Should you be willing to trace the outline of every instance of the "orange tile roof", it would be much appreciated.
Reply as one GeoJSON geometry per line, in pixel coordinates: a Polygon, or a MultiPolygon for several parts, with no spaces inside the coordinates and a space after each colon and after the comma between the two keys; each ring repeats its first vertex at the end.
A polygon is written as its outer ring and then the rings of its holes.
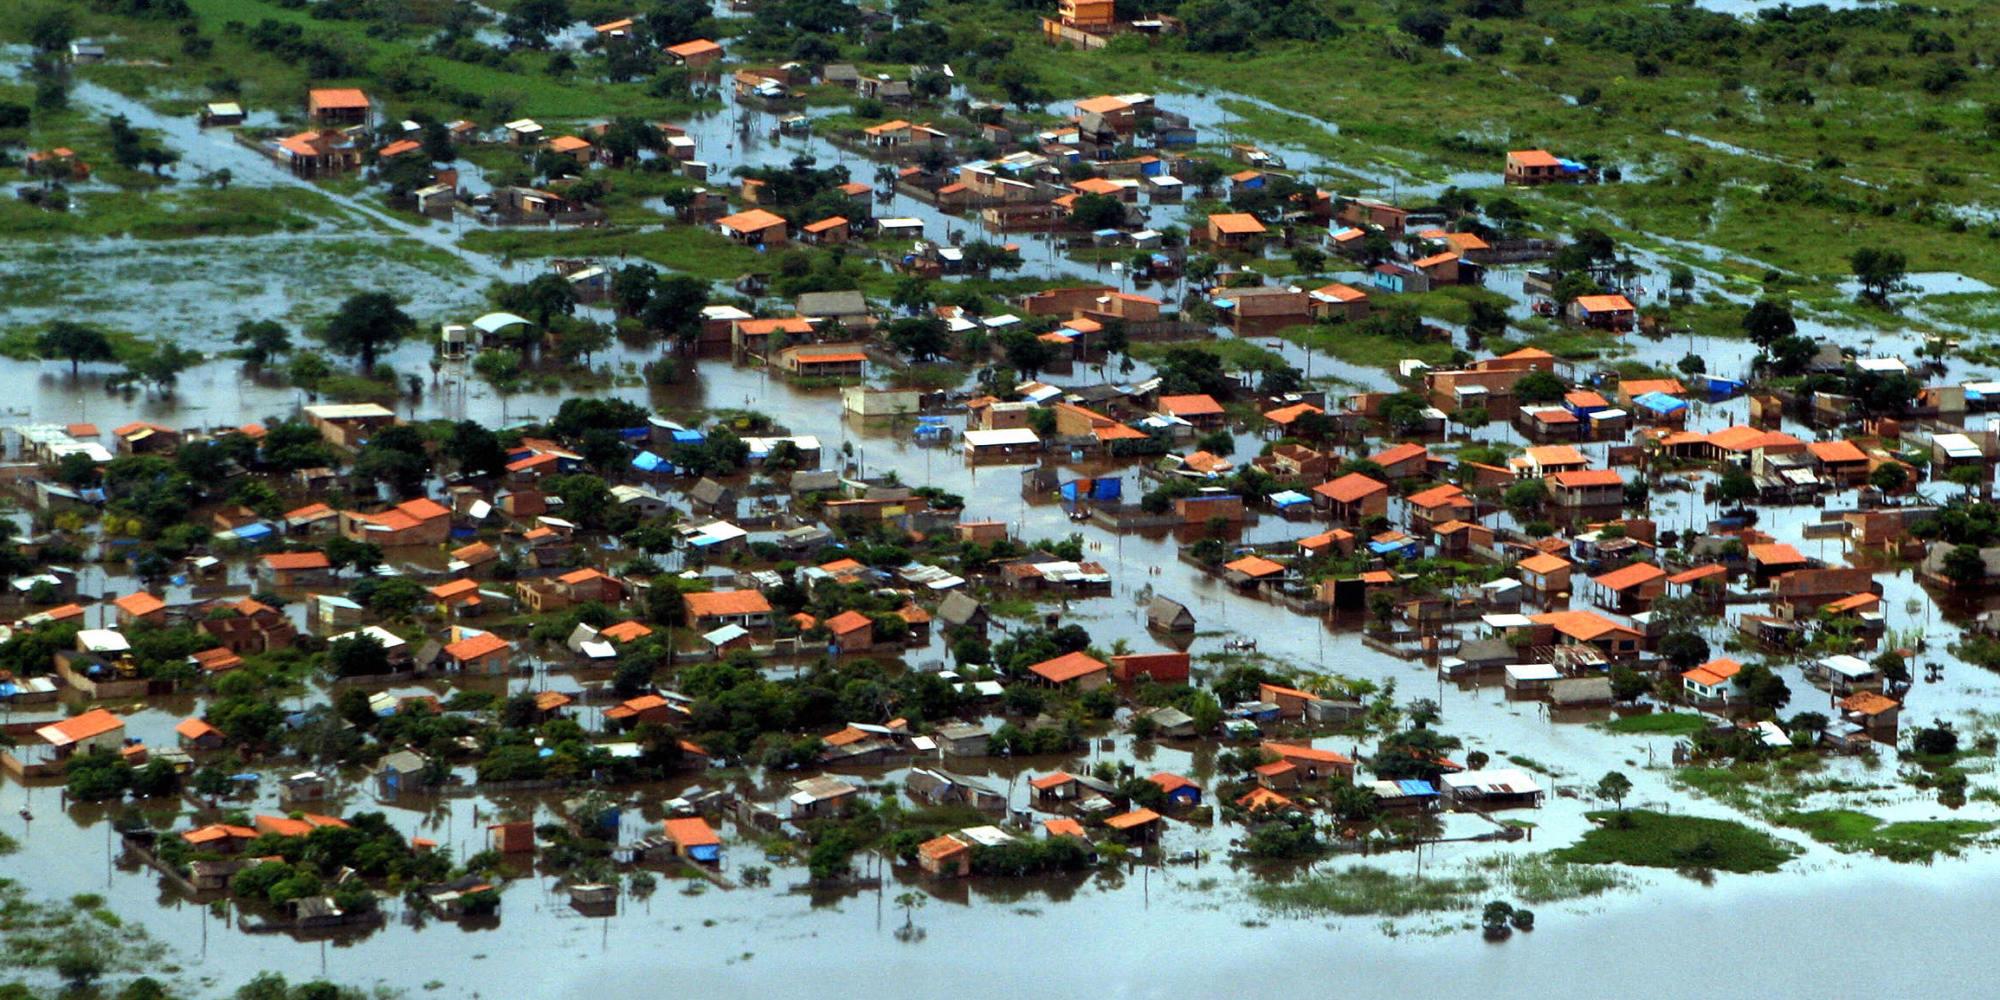
{"type": "Polygon", "coordinates": [[[1874,716],[1900,707],[1900,703],[1878,692],[1864,691],[1850,695],[1839,703],[1843,711],[1852,712],[1866,716],[1874,716]]]}
{"type": "Polygon", "coordinates": [[[849,220],[843,216],[836,215],[802,226],[804,233],[817,234],[829,231],[848,225],[849,220]]]}
{"type": "Polygon", "coordinates": [[[395,157],[405,153],[412,152],[422,148],[422,144],[413,140],[404,139],[392,142],[382,147],[378,152],[378,157],[386,159],[395,157]]]}
{"type": "Polygon", "coordinates": [[[1610,295],[1591,295],[1579,296],[1575,301],[1578,307],[1587,312],[1632,312],[1636,308],[1624,295],[1612,294],[1610,295]]]}
{"type": "Polygon", "coordinates": [[[227,839],[251,840],[257,836],[257,831],[251,827],[223,824],[210,824],[181,834],[182,839],[190,844],[197,845],[206,844],[227,839]]]}
{"type": "Polygon", "coordinates": [[[1675,585],[1686,584],[1713,577],[1727,575],[1727,567],[1719,563],[1712,563],[1694,567],[1672,575],[1668,578],[1667,583],[1675,585]]]}
{"type": "Polygon", "coordinates": [[[872,626],[872,622],[867,615],[851,609],[824,621],[824,625],[834,635],[845,635],[872,626]]]}
{"type": "Polygon", "coordinates": [[[282,515],[285,520],[301,520],[322,518],[337,514],[331,507],[324,503],[312,503],[286,512],[282,515]]]}
{"type": "Polygon", "coordinates": [[[593,144],[580,137],[567,135],[558,137],[550,141],[548,145],[550,150],[559,153],[570,153],[591,149],[593,144]]]}
{"type": "Polygon", "coordinates": [[[665,834],[683,848],[719,845],[720,839],[703,818],[697,817],[673,818],[664,820],[665,834]]]}
{"type": "Polygon", "coordinates": [[[1402,443],[1386,449],[1370,456],[1368,460],[1385,468],[1415,459],[1427,456],[1427,449],[1424,445],[1416,443],[1402,443]]]}
{"type": "Polygon", "coordinates": [[[1716,658],[1683,673],[1683,678],[1708,687],[1720,686],[1738,674],[1742,668],[1741,663],[1729,658],[1716,658]]]}
{"type": "Polygon", "coordinates": [[[1220,213],[1208,215],[1209,225],[1216,231],[1228,235],[1253,235],[1267,232],[1265,225],[1253,215],[1245,213],[1220,213]]]}
{"type": "Polygon", "coordinates": [[[1043,821],[1044,828],[1048,836],[1068,836],[1082,839],[1086,838],[1086,832],[1083,826],[1075,819],[1068,817],[1058,817],[1043,821]]]}
{"type": "Polygon", "coordinates": [[[1787,543],[1750,544],[1746,549],[1752,561],[1768,566],[1803,565],[1808,560],[1791,545],[1787,543]]]}
{"type": "Polygon", "coordinates": [[[934,862],[941,861],[970,851],[972,846],[948,834],[929,839],[918,846],[918,850],[923,857],[934,862]]]}
{"type": "Polygon", "coordinates": [[[1065,772],[1059,771],[1039,778],[1031,779],[1030,784],[1031,788],[1040,791],[1045,790],[1076,782],[1076,777],[1065,772]]]}
{"type": "Polygon", "coordinates": [[[1430,509],[1450,505],[1471,504],[1471,499],[1455,484],[1443,484],[1411,495],[1405,500],[1409,505],[1421,509],[1430,509]]]}
{"type": "Polygon", "coordinates": [[[1547,477],[1553,484],[1566,488],[1580,488],[1622,486],[1624,481],[1616,470],[1602,469],[1597,470],[1585,469],[1583,470],[1567,470],[1555,473],[1547,477]]]}
{"type": "Polygon", "coordinates": [[[309,835],[316,826],[302,819],[258,814],[255,818],[255,828],[261,834],[289,837],[303,837],[309,835]]]}
{"type": "Polygon", "coordinates": [[[652,635],[653,629],[635,620],[627,620],[607,627],[600,632],[601,637],[617,642],[629,642],[652,635]]]}
{"type": "Polygon", "coordinates": [[[192,654],[192,659],[197,667],[211,673],[220,673],[242,665],[242,657],[225,647],[216,647],[192,654]]]}
{"type": "Polygon", "coordinates": [[[1539,575],[1547,575],[1570,567],[1571,563],[1565,558],[1549,553],[1540,553],[1519,561],[1518,566],[1525,571],[1539,575]]]}
{"type": "Polygon", "coordinates": [[[363,90],[354,88],[325,88],[309,90],[309,100],[313,108],[323,110],[342,110],[358,108],[368,108],[371,103],[363,90]]]}
{"type": "Polygon", "coordinates": [[[1324,412],[1321,408],[1310,403],[1301,403],[1268,411],[1262,415],[1268,420],[1281,426],[1285,426],[1294,422],[1304,415],[1324,412]]]}
{"type": "Polygon", "coordinates": [[[460,640],[444,647],[444,653],[453,659],[463,662],[468,662],[511,648],[507,641],[491,633],[481,633],[460,640]]]}
{"type": "Polygon", "coordinates": [[[1073,652],[1030,666],[1029,671],[1053,683],[1062,684],[1095,673],[1108,670],[1108,665],[1082,652],[1073,652]]]}
{"type": "Polygon", "coordinates": [[[197,717],[190,717],[177,724],[175,731],[178,736],[191,740],[197,740],[212,734],[220,736],[220,731],[204,720],[197,717]]]}
{"type": "Polygon", "coordinates": [[[1880,605],[1881,599],[1879,595],[1864,592],[1855,594],[1830,603],[1824,606],[1826,610],[1838,614],[1863,611],[1880,605]]]}
{"type": "Polygon", "coordinates": [[[1188,394],[1184,395],[1164,395],[1159,398],[1158,409],[1182,417],[1214,415],[1222,414],[1225,410],[1212,396],[1205,394],[1188,394]]]}
{"type": "Polygon", "coordinates": [[[307,551],[303,552],[271,553],[263,556],[262,560],[266,566],[275,571],[287,571],[331,568],[330,559],[322,552],[307,551]]]}
{"type": "Polygon", "coordinates": [[[1313,492],[1340,503],[1352,503],[1377,493],[1386,493],[1389,488],[1386,484],[1360,473],[1349,473],[1313,488],[1313,492]]]}
{"type": "Polygon", "coordinates": [[[754,590],[732,590],[726,591],[689,593],[684,596],[690,616],[696,618],[739,615],[767,614],[772,610],[769,601],[761,592],[754,590]]]}
{"type": "Polygon", "coordinates": [[[730,215],[717,220],[719,226],[741,233],[753,233],[776,227],[782,227],[787,224],[782,217],[762,209],[751,209],[746,211],[730,215]]]}
{"type": "Polygon", "coordinates": [[[1634,629],[1615,623],[1597,614],[1587,611],[1557,611],[1532,616],[1530,620],[1538,624],[1551,626],[1558,632],[1580,641],[1589,642],[1614,632],[1621,632],[1636,636],[1640,634],[1634,629]]]}
{"type": "Polygon", "coordinates": [[[1549,168],[1560,167],[1560,160],[1545,150],[1537,149],[1528,150],[1510,151],[1506,157],[1515,164],[1526,167],[1549,168]]]}
{"type": "Polygon", "coordinates": [[[1121,815],[1108,818],[1105,822],[1106,827],[1122,831],[1136,828],[1162,820],[1162,815],[1150,809],[1141,808],[1121,815]]]}
{"type": "Polygon", "coordinates": [[[573,699],[564,693],[552,691],[544,691],[535,694],[535,705],[538,711],[551,712],[573,704],[573,699]]]}
{"type": "Polygon", "coordinates": [[[1283,795],[1260,786],[1255,787],[1235,800],[1235,804],[1240,808],[1252,813],[1264,810],[1290,808],[1295,805],[1293,801],[1283,795]]]}
{"type": "Polygon", "coordinates": [[[476,594],[479,588],[478,582],[470,579],[462,579],[429,588],[429,592],[432,597],[439,600],[446,600],[476,594]]]}
{"type": "Polygon", "coordinates": [[[1620,383],[1621,390],[1629,397],[1635,397],[1654,392],[1675,396],[1683,395],[1686,391],[1685,386],[1679,379],[1669,378],[1660,379],[1628,379],[1620,383]]]}
{"type": "Polygon", "coordinates": [[[1312,747],[1271,741],[1266,741],[1261,744],[1263,749],[1275,754],[1287,761],[1306,761],[1314,763],[1352,765],[1354,762],[1352,758],[1334,751],[1317,749],[1312,747]]]}
{"type": "Polygon", "coordinates": [[[1632,563],[1618,569],[1595,577],[1594,582],[1600,586],[1613,591],[1622,591],[1663,578],[1667,575],[1663,569],[1650,563],[1632,563]]]}
{"type": "Polygon", "coordinates": [[[1250,555],[1225,564],[1223,568],[1228,571],[1240,573],[1253,578],[1268,576],[1284,572],[1285,567],[1281,564],[1260,556],[1250,555]]]}
{"type": "Polygon", "coordinates": [[[1827,442],[1812,442],[1807,444],[1807,450],[1817,459],[1822,462],[1865,462],[1868,456],[1857,446],[1847,439],[1827,442]]]}
{"type": "Polygon", "coordinates": [[[696,39],[666,47],[666,52],[684,58],[691,56],[704,54],[721,50],[722,46],[713,40],[705,39],[696,39]]]}
{"type": "Polygon", "coordinates": [[[1189,778],[1170,772],[1161,771],[1151,775],[1147,780],[1158,786],[1164,791],[1170,794],[1184,788],[1194,788],[1198,790],[1199,786],[1189,778]]]}
{"type": "Polygon", "coordinates": [[[141,591],[117,598],[113,603],[121,612],[134,617],[141,617],[160,611],[166,607],[165,602],[159,597],[148,592],[141,591]]]}
{"type": "Polygon", "coordinates": [[[801,353],[794,356],[796,363],[801,365],[810,364],[826,364],[866,362],[869,357],[863,352],[823,352],[819,353],[801,353]]]}
{"type": "Polygon", "coordinates": [[[1103,95],[1078,101],[1074,105],[1079,113],[1107,114],[1129,109],[1133,106],[1128,102],[1118,97],[1110,95],[1103,95]]]}

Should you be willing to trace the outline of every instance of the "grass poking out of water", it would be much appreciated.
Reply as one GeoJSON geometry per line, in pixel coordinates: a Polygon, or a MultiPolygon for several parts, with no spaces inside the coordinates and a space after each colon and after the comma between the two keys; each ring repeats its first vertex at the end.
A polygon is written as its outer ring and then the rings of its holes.
{"type": "Polygon", "coordinates": [[[1963,819],[1888,823],[1874,816],[1848,809],[1825,809],[1812,811],[1783,813],[1776,819],[1782,824],[1802,831],[1817,841],[1847,852],[1866,852],[1898,862],[1930,862],[1940,853],[1954,856],[2000,825],[1993,822],[1963,819]]]}
{"type": "Polygon", "coordinates": [[[1704,717],[1695,713],[1662,712],[1621,717],[1601,724],[1602,728],[1611,732],[1626,734],[1665,735],[1679,736],[1690,735],[1705,728],[1708,724],[1704,717]]]}
{"type": "Polygon", "coordinates": [[[1289,916],[1369,916],[1402,917],[1418,914],[1468,909],[1481,902],[1491,883],[1481,876],[1435,877],[1396,874],[1377,868],[1357,864],[1337,872],[1317,874],[1284,884],[1261,883],[1250,887],[1251,898],[1266,909],[1289,916]]]}
{"type": "Polygon", "coordinates": [[[1632,878],[1623,872],[1594,865],[1572,863],[1556,860],[1546,853],[1519,857],[1504,855],[1489,856],[1476,863],[1479,870],[1492,873],[1492,878],[1520,903],[1543,904],[1597,896],[1615,890],[1628,889],[1632,884],[1632,878]]]}
{"type": "Polygon", "coordinates": [[[1575,844],[1552,853],[1552,857],[1561,861],[1590,864],[1614,864],[1673,869],[1702,869],[1740,873],[1773,872],[1799,852],[1795,845],[1733,820],[1666,814],[1637,809],[1619,813],[1605,810],[1587,814],[1600,824],[1575,844]]]}

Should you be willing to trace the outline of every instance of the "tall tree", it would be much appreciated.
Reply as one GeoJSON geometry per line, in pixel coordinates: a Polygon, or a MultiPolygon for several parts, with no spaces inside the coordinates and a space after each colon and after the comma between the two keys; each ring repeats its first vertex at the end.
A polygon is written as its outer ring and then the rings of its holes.
{"type": "Polygon", "coordinates": [[[416,329],[415,321],[402,311],[394,297],[382,292],[355,293],[344,301],[334,316],[321,331],[320,337],[331,350],[344,356],[358,357],[363,374],[372,374],[375,362],[381,351],[410,336],[416,329]]]}
{"type": "Polygon", "coordinates": [[[68,321],[56,321],[37,338],[35,347],[37,355],[45,359],[66,359],[71,363],[73,377],[80,373],[80,363],[113,360],[115,355],[111,342],[104,332],[96,328],[68,321]]]}

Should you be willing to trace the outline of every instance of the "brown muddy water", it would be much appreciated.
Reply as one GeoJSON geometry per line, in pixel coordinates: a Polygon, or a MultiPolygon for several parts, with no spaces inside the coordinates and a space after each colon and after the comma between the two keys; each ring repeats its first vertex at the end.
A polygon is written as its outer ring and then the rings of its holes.
{"type": "MultiPolygon", "coordinates": [[[[1233,831],[1173,823],[1164,850],[1208,852],[1201,866],[1142,867],[1059,880],[917,883],[894,871],[884,889],[832,895],[790,892],[805,871],[780,865],[770,887],[684,893],[675,879],[605,920],[576,915],[546,876],[511,882],[495,927],[407,921],[394,901],[388,927],[330,941],[244,933],[165,889],[153,872],[113,864],[101,809],[61,809],[55,790],[0,783],[0,827],[23,844],[0,868],[46,900],[100,891],[115,911],[170,946],[187,982],[212,980],[219,994],[263,968],[396,988],[448,997],[714,996],[943,993],[980,998],[1035,993],[1102,996],[1449,995],[1573,997],[1629,990],[1714,997],[1833,991],[1971,995],[1963,965],[1980,947],[2000,869],[1987,853],[1919,868],[1838,853],[1789,833],[1806,851],[1774,876],[1721,876],[1708,885],[1670,874],[1638,873],[1632,888],[1595,899],[1538,906],[1538,929],[1496,946],[1483,942],[1466,913],[1404,919],[1284,917],[1262,912],[1246,895],[1254,881],[1293,873],[1237,867],[1226,860],[1233,831]],[[893,898],[908,887],[925,893],[920,941],[897,935],[905,917],[893,898]]],[[[968,497],[967,517],[1007,520],[1026,538],[1080,534],[1118,580],[1113,594],[1069,605],[1102,646],[1123,639],[1140,651],[1158,648],[1139,615],[1151,592],[1186,602],[1203,623],[1192,652],[1215,653],[1230,636],[1254,636],[1262,652],[1297,668],[1396,683],[1399,697],[1433,696],[1444,708],[1442,728],[1501,761],[1514,756],[1554,790],[1529,842],[1449,845],[1320,865],[1365,863],[1404,873],[1455,874],[1482,856],[1538,853],[1573,841],[1594,804],[1562,794],[1619,768],[1638,785],[1630,804],[1724,817],[1730,810],[1672,788],[1665,769],[1670,739],[1611,735],[1586,724],[1603,714],[1553,720],[1538,704],[1507,701],[1498,686],[1441,685],[1430,666],[1363,647],[1356,633],[1235,595],[1177,560],[1173,542],[1072,524],[1056,506],[1021,499],[1018,465],[967,467],[954,449],[919,448],[903,428],[849,423],[833,393],[805,391],[720,362],[700,361],[677,386],[606,390],[673,414],[747,404],[825,442],[832,456],[851,443],[861,470],[939,486],[968,497]]],[[[176,425],[230,425],[292,412],[303,395],[228,360],[189,371],[174,398],[106,394],[97,375],[73,381],[61,366],[0,361],[6,422],[155,420],[176,425]]],[[[173,309],[157,332],[218,352],[234,322],[299,306],[313,290],[273,286],[252,295],[203,295],[193,281],[149,287],[131,278],[132,311],[173,309]]],[[[348,775],[341,810],[381,809],[406,833],[438,839],[462,857],[479,849],[496,807],[540,804],[473,799],[380,803],[362,776],[348,775]]],[[[379,220],[377,209],[341,200],[394,232],[451,253],[463,272],[422,278],[417,306],[428,319],[468,319],[479,312],[477,288],[495,276],[521,278],[524,265],[462,252],[443,229],[379,220]]],[[[516,394],[503,401],[449,366],[399,409],[416,416],[506,420],[552,414],[566,394],[516,394]]],[[[1914,688],[1904,724],[1971,717],[1991,704],[1996,682],[1981,670],[1950,663],[1939,681],[1914,688]]],[[[1932,662],[1956,632],[1906,572],[1884,579],[1891,628],[1924,628],[1932,662]]],[[[141,117],[152,113],[109,92],[78,88],[85,102],[160,129],[195,162],[235,165],[223,139],[141,117]]],[[[1179,746],[1136,747],[1121,737],[1091,754],[1210,779],[1211,753],[1179,746]]],[[[1954,813],[1901,786],[1865,806],[1884,819],[2000,818],[2000,808],[1977,801],[1954,813]]],[[[1692,348],[1722,374],[1747,364],[1747,344],[1633,340],[1639,359],[1669,367],[1692,348]]],[[[1762,526],[1810,555],[1839,561],[1838,542],[1799,539],[1812,508],[1769,511],[1762,526]]],[[[131,716],[131,734],[164,744],[192,702],[156,704],[131,716]]],[[[1665,528],[1703,522],[1714,512],[1692,494],[1661,494],[1654,513],[1665,528]]],[[[105,270],[125,250],[170,256],[182,245],[69,247],[80,267],[105,270]]],[[[1061,763],[991,760],[982,771],[1025,803],[1023,776],[1061,763]]],[[[724,876],[768,861],[733,826],[725,826],[724,876]]],[[[1894,785],[1895,752],[1875,768],[1835,760],[1826,776],[1894,785]]],[[[1317,529],[1267,516],[1245,532],[1251,542],[1298,537],[1317,529]]],[[[1743,419],[1745,403],[1697,404],[1694,426],[1711,429],[1743,419]]],[[[1373,388],[1387,379],[1318,355],[1312,371],[1373,388]]],[[[702,121],[705,156],[740,133],[727,112],[702,121]]],[[[414,342],[389,359],[399,370],[428,376],[429,344],[414,342]]],[[[781,780],[731,774],[698,779],[771,796],[781,780]]],[[[1223,114],[1213,101],[1168,97],[1163,105],[1193,112],[1206,130],[1223,114]]],[[[0,254],[0,283],[38,279],[42,265],[0,254]]],[[[1822,708],[1824,696],[1787,667],[1795,711],[1822,708]]],[[[799,148],[743,140],[750,162],[784,162],[799,148]]],[[[619,347],[604,358],[616,372],[653,358],[653,351],[619,347]]],[[[678,787],[632,792],[649,819],[678,787]]],[[[937,228],[964,224],[898,201],[885,213],[918,215],[937,228]]],[[[117,593],[130,581],[91,576],[83,589],[117,593]]],[[[1883,336],[1879,351],[1914,358],[1911,342],[1883,336]]],[[[1521,445],[1511,427],[1482,429],[1481,439],[1521,445]]],[[[539,671],[513,688],[572,683],[539,671]]],[[[1494,285],[1518,297],[1519,274],[1500,271],[1494,285]]],[[[797,145],[831,162],[838,155],[816,138],[797,145]]],[[[1043,273],[1095,273],[1055,257],[1043,273]]],[[[218,242],[218,252],[255,251],[256,241],[218,242]]],[[[1291,165],[1314,166],[1303,150],[1281,150],[1291,165]]],[[[859,775],[900,785],[900,770],[859,775]]],[[[911,662],[945,658],[937,641],[911,662]]],[[[238,176],[277,172],[258,159],[238,176]]],[[[1304,366],[1307,352],[1287,344],[1285,357],[1304,366]]],[[[255,806],[276,811],[274,787],[255,806]]],[[[1239,460],[1257,446],[1241,436],[1239,460]]]]}

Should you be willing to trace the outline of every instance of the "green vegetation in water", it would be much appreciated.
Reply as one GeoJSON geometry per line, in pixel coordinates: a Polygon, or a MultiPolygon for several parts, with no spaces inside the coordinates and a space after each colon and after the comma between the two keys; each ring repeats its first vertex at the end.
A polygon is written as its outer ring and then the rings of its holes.
{"type": "Polygon", "coordinates": [[[1556,860],[1589,864],[1614,864],[1673,869],[1702,869],[1740,873],[1771,872],[1798,854],[1797,846],[1733,820],[1667,814],[1637,809],[1623,812],[1597,811],[1587,815],[1599,824],[1575,844],[1551,853],[1556,860]]]}
{"type": "Polygon", "coordinates": [[[1395,874],[1378,868],[1356,865],[1337,872],[1317,874],[1283,884],[1260,883],[1250,888],[1251,899],[1270,911],[1291,916],[1370,916],[1403,917],[1415,914],[1461,910],[1477,906],[1490,887],[1489,881],[1481,876],[1438,877],[1395,874]]]}
{"type": "Polygon", "coordinates": [[[2000,825],[1990,821],[1961,819],[1888,823],[1873,816],[1846,808],[1781,813],[1776,820],[1783,825],[1803,831],[1815,840],[1846,852],[1866,852],[1898,862],[1931,862],[1939,853],[1955,856],[2000,825]]]}
{"type": "Polygon", "coordinates": [[[1627,734],[1666,735],[1677,736],[1690,735],[1705,728],[1707,723],[1704,717],[1696,713],[1659,712],[1641,715],[1630,715],[1608,721],[1600,724],[1601,728],[1611,732],[1627,734]]]}
{"type": "Polygon", "coordinates": [[[1625,873],[1595,865],[1573,863],[1556,860],[1546,853],[1526,856],[1496,855],[1481,859],[1474,867],[1490,874],[1493,880],[1521,903],[1544,904],[1597,896],[1615,890],[1629,889],[1633,879],[1625,873]]]}

